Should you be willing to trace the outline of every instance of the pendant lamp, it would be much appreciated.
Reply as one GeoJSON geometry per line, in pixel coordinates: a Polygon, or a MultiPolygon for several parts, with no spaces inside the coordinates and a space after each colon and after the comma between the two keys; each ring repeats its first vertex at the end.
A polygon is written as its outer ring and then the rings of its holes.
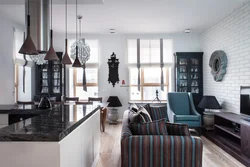
{"type": "Polygon", "coordinates": [[[45,60],[58,61],[59,59],[56,53],[55,52],[54,48],[53,47],[53,37],[52,22],[52,0],[50,1],[51,3],[51,22],[50,26],[51,24],[50,36],[51,40],[50,38],[50,47],[44,59],[45,60]]]}
{"type": "Polygon", "coordinates": [[[82,66],[79,60],[78,55],[78,23],[77,25],[78,20],[77,19],[78,19],[77,14],[78,13],[77,10],[77,0],[76,0],[76,42],[75,53],[76,55],[75,60],[72,66],[73,67],[82,67],[82,66]]]}
{"type": "Polygon", "coordinates": [[[27,23],[27,36],[22,46],[19,51],[20,54],[33,55],[38,55],[38,52],[30,35],[30,21],[29,6],[29,0],[28,1],[28,8],[27,23]]]}
{"type": "Polygon", "coordinates": [[[67,31],[67,0],[65,0],[65,27],[66,33],[65,37],[66,35],[65,44],[65,53],[61,63],[64,64],[72,64],[72,63],[69,57],[68,52],[68,46],[67,31]]]}

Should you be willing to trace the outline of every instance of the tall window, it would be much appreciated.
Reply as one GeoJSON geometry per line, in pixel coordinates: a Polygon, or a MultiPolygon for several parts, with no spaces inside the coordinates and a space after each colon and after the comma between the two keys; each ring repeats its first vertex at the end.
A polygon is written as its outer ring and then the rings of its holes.
{"type": "MultiPolygon", "coordinates": [[[[73,75],[73,82],[74,88],[73,92],[74,96],[79,97],[80,100],[87,100],[89,96],[90,97],[97,97],[98,95],[98,75],[99,55],[99,47],[98,40],[91,40],[85,39],[86,43],[90,46],[90,59],[87,61],[86,66],[86,74],[87,88],[87,92],[84,91],[82,82],[83,80],[83,69],[81,68],[74,68],[73,75]]],[[[71,46],[73,44],[74,40],[70,40],[69,42],[69,46],[71,46]]]]}
{"type": "Polygon", "coordinates": [[[153,100],[156,96],[156,89],[159,93],[159,98],[162,100],[166,100],[166,95],[169,89],[169,65],[173,63],[173,47],[172,40],[168,39],[163,39],[163,58],[164,66],[163,70],[164,82],[164,91],[161,91],[161,79],[160,56],[160,39],[152,40],[140,40],[140,56],[141,72],[140,70],[141,76],[140,81],[141,85],[141,89],[139,92],[137,87],[138,81],[138,70],[136,66],[137,60],[137,39],[128,39],[128,62],[130,69],[129,68],[130,74],[130,100],[153,100]]]}
{"type": "Polygon", "coordinates": [[[31,67],[32,65],[30,57],[27,55],[26,54],[26,58],[28,62],[27,66],[25,68],[25,85],[23,85],[24,81],[23,80],[23,66],[25,62],[24,57],[23,59],[23,54],[19,54],[18,52],[22,45],[24,40],[24,34],[21,30],[14,28],[13,48],[13,55],[15,71],[15,77],[14,81],[15,89],[15,102],[19,100],[20,101],[28,101],[32,100],[31,87],[31,67]],[[24,92],[23,86],[25,87],[25,91],[24,92]]]}

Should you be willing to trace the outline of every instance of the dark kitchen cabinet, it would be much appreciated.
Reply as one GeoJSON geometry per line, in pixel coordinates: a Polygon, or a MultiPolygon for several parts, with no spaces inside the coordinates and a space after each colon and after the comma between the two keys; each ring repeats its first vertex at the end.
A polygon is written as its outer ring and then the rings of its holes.
{"type": "Polygon", "coordinates": [[[62,80],[63,74],[63,70],[61,62],[60,64],[62,57],[63,52],[56,52],[59,58],[59,61],[46,61],[48,62],[42,65],[36,65],[36,94],[34,99],[35,101],[39,101],[40,97],[44,94],[45,94],[51,97],[56,97],[56,101],[61,101],[62,92],[63,88],[63,82],[62,84],[63,78],[62,80]]]}

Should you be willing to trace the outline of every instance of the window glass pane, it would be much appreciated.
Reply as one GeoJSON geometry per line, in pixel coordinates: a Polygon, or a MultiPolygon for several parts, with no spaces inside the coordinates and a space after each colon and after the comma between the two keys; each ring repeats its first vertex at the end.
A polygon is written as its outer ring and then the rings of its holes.
{"type": "MultiPolygon", "coordinates": [[[[144,83],[160,83],[161,81],[161,68],[144,68],[144,83]]],[[[166,79],[166,68],[163,68],[163,70],[164,84],[165,84],[167,80],[166,79]]]]}
{"type": "Polygon", "coordinates": [[[164,63],[169,63],[173,62],[174,58],[173,60],[173,41],[169,39],[164,39],[163,42],[163,59],[164,63]]]}
{"type": "Polygon", "coordinates": [[[143,100],[154,100],[156,97],[156,90],[158,90],[158,98],[161,100],[166,100],[167,92],[167,87],[164,87],[164,91],[165,92],[161,91],[160,85],[159,87],[151,87],[145,86],[147,87],[143,87],[143,100]]]}
{"type": "Polygon", "coordinates": [[[158,40],[150,40],[150,62],[153,63],[160,63],[160,39],[158,40]]]}
{"type": "Polygon", "coordinates": [[[98,40],[87,40],[86,38],[86,43],[89,45],[90,49],[90,59],[86,62],[89,63],[98,63],[99,51],[98,40]]]}
{"type": "Polygon", "coordinates": [[[138,83],[138,69],[136,68],[130,68],[130,85],[137,85],[138,83]]]}
{"type": "Polygon", "coordinates": [[[141,97],[141,92],[138,91],[138,87],[134,86],[132,87],[130,87],[130,100],[142,100],[141,97]]]}
{"type": "Polygon", "coordinates": [[[133,39],[129,40],[128,41],[127,45],[128,43],[128,63],[137,63],[137,40],[135,39],[131,40],[133,39]]]}
{"type": "Polygon", "coordinates": [[[149,63],[150,61],[150,50],[149,48],[150,44],[150,40],[140,40],[140,62],[143,63],[149,63]]]}
{"type": "MultiPolygon", "coordinates": [[[[98,69],[96,68],[86,68],[86,79],[87,83],[97,83],[98,81],[98,69]]],[[[77,83],[82,83],[83,79],[83,70],[84,69],[80,68],[75,69],[77,70],[77,83]]]]}
{"type": "Polygon", "coordinates": [[[76,95],[74,96],[79,97],[80,100],[88,100],[88,97],[98,97],[98,87],[96,87],[94,86],[95,87],[90,86],[92,87],[87,87],[87,92],[83,91],[83,87],[81,86],[76,86],[76,95]]]}
{"type": "Polygon", "coordinates": [[[141,63],[160,63],[160,40],[141,40],[140,44],[141,58],[141,63]]]}

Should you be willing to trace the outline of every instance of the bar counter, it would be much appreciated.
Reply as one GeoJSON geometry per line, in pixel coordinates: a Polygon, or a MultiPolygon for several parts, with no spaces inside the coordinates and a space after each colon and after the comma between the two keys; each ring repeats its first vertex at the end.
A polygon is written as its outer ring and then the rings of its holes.
{"type": "Polygon", "coordinates": [[[100,112],[101,104],[85,105],[56,105],[51,109],[47,109],[43,110],[39,109],[34,105],[26,105],[22,106],[10,105],[0,106],[0,121],[4,122],[8,119],[13,118],[18,121],[5,127],[0,129],[0,156],[1,166],[8,167],[12,167],[16,166],[21,167],[64,167],[75,166],[73,167],[93,166],[98,161],[100,145],[100,112]]]}
{"type": "Polygon", "coordinates": [[[100,109],[100,106],[94,105],[55,105],[52,109],[48,110],[47,109],[43,110],[39,109],[34,105],[20,105],[18,106],[9,107],[5,106],[0,107],[0,114],[2,113],[11,115],[16,114],[22,114],[24,115],[29,114],[29,115],[33,114],[34,117],[15,123],[4,128],[0,129],[0,141],[59,141],[61,140],[75,129],[80,125],[92,115],[100,109]]]}

